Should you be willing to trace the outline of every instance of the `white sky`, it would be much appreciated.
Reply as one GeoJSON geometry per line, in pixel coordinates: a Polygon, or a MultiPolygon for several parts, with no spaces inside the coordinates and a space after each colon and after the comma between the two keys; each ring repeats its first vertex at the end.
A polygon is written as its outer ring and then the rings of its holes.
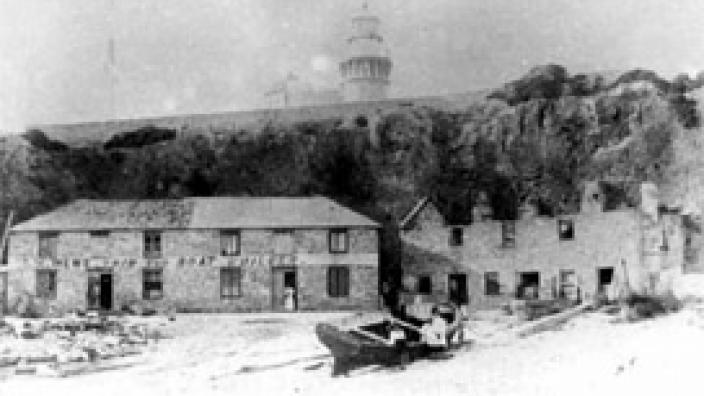
{"type": "MultiPolygon", "coordinates": [[[[360,8],[361,0],[115,0],[111,11],[110,0],[0,0],[0,131],[19,131],[28,123],[67,122],[246,109],[265,105],[262,93],[291,70],[320,85],[337,83],[337,63],[350,15],[360,8]],[[115,37],[117,70],[113,104],[110,93],[107,42],[111,35],[115,37]]],[[[668,77],[678,72],[695,72],[704,69],[704,0],[369,0],[370,9],[382,19],[382,30],[393,59],[391,96],[413,96],[457,92],[494,87],[527,71],[533,64],[562,63],[571,73],[599,70],[623,70],[639,67],[652,69],[668,77]]]]}

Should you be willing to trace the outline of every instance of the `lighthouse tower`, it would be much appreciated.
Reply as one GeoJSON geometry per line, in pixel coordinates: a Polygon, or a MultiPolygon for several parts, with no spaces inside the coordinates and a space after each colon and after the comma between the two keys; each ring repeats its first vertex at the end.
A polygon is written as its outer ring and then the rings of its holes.
{"type": "Polygon", "coordinates": [[[369,101],[382,100],[387,97],[387,93],[392,63],[382,37],[379,33],[379,18],[369,13],[367,5],[365,2],[360,13],[352,18],[352,34],[347,38],[345,58],[340,64],[343,97],[345,101],[369,101]]]}

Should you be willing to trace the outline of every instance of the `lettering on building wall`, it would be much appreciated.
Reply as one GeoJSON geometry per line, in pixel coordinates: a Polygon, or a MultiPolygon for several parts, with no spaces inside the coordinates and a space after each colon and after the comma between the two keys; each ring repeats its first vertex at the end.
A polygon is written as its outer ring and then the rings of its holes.
{"type": "Polygon", "coordinates": [[[61,258],[42,258],[36,259],[29,257],[22,257],[22,265],[27,266],[34,266],[44,268],[82,268],[86,269],[107,268],[161,268],[169,266],[182,267],[244,267],[248,266],[285,267],[295,266],[301,262],[296,254],[267,254],[265,255],[225,256],[188,256],[165,258],[108,258],[104,257],[78,258],[65,257],[61,258]]]}

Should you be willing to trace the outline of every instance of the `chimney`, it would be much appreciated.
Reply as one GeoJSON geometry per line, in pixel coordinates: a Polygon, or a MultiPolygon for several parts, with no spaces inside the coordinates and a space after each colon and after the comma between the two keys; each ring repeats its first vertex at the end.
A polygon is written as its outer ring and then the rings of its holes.
{"type": "Polygon", "coordinates": [[[643,213],[654,221],[657,221],[658,217],[658,207],[659,203],[658,194],[658,188],[654,183],[650,182],[643,182],[640,189],[641,191],[641,198],[640,207],[643,213]]]}
{"type": "Polygon", "coordinates": [[[580,204],[580,213],[591,213],[602,212],[604,209],[605,197],[603,192],[597,181],[589,181],[584,183],[582,198],[580,204]]]}

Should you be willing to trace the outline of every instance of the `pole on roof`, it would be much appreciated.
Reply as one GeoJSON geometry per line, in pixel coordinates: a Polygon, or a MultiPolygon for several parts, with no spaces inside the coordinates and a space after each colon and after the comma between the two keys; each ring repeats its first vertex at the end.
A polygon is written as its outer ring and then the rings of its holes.
{"type": "MultiPolygon", "coordinates": [[[[4,254],[7,242],[10,229],[14,215],[14,211],[10,209],[7,220],[5,224],[2,236],[0,240],[0,263],[5,258],[4,254]]],[[[8,263],[3,263],[6,264],[8,263]]]]}

